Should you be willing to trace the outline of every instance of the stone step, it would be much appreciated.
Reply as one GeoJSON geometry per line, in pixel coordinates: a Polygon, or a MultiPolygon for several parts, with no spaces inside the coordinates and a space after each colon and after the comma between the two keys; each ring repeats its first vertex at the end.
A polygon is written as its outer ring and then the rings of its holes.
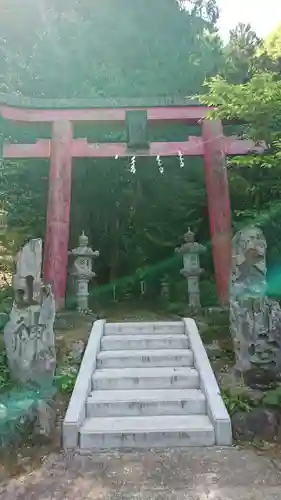
{"type": "Polygon", "coordinates": [[[166,367],[164,368],[134,368],[112,369],[99,369],[94,372],[92,379],[92,386],[93,390],[121,390],[154,389],[195,389],[199,388],[199,375],[196,369],[187,367],[181,368],[177,367],[177,368],[166,367]]]}
{"type": "Polygon", "coordinates": [[[189,345],[188,337],[184,334],[162,335],[136,335],[110,335],[102,337],[101,342],[101,350],[123,350],[164,349],[187,349],[189,345]]]}
{"type": "Polygon", "coordinates": [[[105,335],[114,335],[131,334],[129,335],[138,334],[181,334],[185,333],[184,323],[179,321],[177,322],[150,322],[138,323],[134,322],[112,323],[113,324],[107,323],[105,327],[105,335]]]}
{"type": "Polygon", "coordinates": [[[180,367],[193,366],[193,354],[191,350],[187,349],[162,349],[150,350],[127,350],[101,351],[98,356],[97,361],[97,368],[104,368],[146,367],[175,367],[182,366],[180,367]]]}
{"type": "Polygon", "coordinates": [[[184,389],[144,390],[121,390],[93,391],[88,398],[86,414],[88,418],[93,417],[147,416],[201,414],[206,414],[206,400],[204,395],[201,390],[193,389],[184,389]]]}
{"type": "Polygon", "coordinates": [[[156,416],[126,417],[90,418],[85,420],[80,430],[80,445],[81,449],[93,450],[129,448],[159,448],[201,446],[211,446],[215,444],[215,438],[214,429],[207,415],[188,415],[184,416],[178,415],[176,416],[156,416]]]}

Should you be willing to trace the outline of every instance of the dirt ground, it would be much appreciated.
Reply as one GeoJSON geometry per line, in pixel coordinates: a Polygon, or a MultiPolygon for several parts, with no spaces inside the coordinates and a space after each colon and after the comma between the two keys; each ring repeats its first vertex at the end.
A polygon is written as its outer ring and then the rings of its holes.
{"type": "Polygon", "coordinates": [[[198,449],[194,449],[114,453],[99,453],[84,455],[69,453],[53,454],[43,461],[41,466],[31,472],[22,473],[19,477],[2,482],[0,486],[0,500],[133,500],[258,500],[281,500],[281,462],[278,458],[272,458],[260,455],[251,450],[231,448],[227,449],[198,449]]]}

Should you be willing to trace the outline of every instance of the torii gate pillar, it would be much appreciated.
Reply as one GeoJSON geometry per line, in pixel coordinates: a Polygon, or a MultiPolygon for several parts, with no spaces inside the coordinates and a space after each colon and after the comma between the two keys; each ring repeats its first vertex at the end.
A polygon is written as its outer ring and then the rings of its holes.
{"type": "Polygon", "coordinates": [[[71,147],[73,136],[72,122],[68,121],[57,121],[53,123],[53,131],[51,145],[49,184],[48,204],[44,256],[44,281],[52,285],[54,295],[56,299],[57,310],[63,308],[65,304],[65,298],[67,275],[68,249],[71,197],[71,180],[72,160],[71,147]]]}
{"type": "Polygon", "coordinates": [[[204,159],[206,186],[208,202],[208,206],[210,229],[214,264],[218,296],[221,305],[227,305],[229,298],[229,284],[231,265],[231,241],[232,237],[231,228],[231,212],[226,160],[222,122],[219,120],[204,120],[202,127],[202,133],[204,145],[204,159]]]}

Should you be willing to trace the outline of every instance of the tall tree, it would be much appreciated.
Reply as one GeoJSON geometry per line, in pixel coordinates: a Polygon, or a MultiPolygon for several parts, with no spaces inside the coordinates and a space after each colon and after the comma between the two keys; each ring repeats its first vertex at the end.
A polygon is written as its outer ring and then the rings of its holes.
{"type": "Polygon", "coordinates": [[[262,45],[259,50],[259,59],[263,67],[269,70],[275,71],[281,73],[281,24],[279,24],[265,39],[262,45]]]}
{"type": "Polygon", "coordinates": [[[272,59],[276,61],[280,59],[281,57],[281,22],[265,39],[264,43],[264,47],[267,53],[272,59]]]}
{"type": "Polygon", "coordinates": [[[239,23],[236,28],[230,31],[230,39],[224,50],[225,58],[226,59],[224,68],[222,73],[227,80],[233,83],[243,83],[249,80],[251,76],[252,76],[256,66],[256,55],[258,47],[261,45],[261,41],[257,36],[250,24],[239,23]]]}
{"type": "MultiPolygon", "coordinates": [[[[0,22],[0,90],[29,96],[57,98],[88,97],[143,97],[187,95],[199,91],[206,77],[216,74],[220,70],[223,60],[220,41],[215,31],[216,5],[214,0],[197,0],[183,3],[171,0],[28,0],[20,3],[16,0],[3,0],[0,22]]],[[[120,160],[74,162],[72,209],[72,245],[76,244],[78,234],[82,227],[89,233],[92,244],[101,249],[99,277],[113,279],[124,274],[133,274],[136,269],[148,264],[155,265],[174,253],[174,249],[189,225],[198,230],[203,240],[208,237],[205,220],[206,200],[202,167],[193,160],[182,170],[177,159],[164,161],[164,175],[160,174],[155,160],[140,159],[137,163],[137,175],[133,176],[126,161],[120,160]]],[[[10,222],[15,227],[24,227],[25,235],[43,235],[48,168],[48,164],[38,160],[30,165],[23,162],[17,165],[4,164],[5,187],[2,194],[8,205],[10,222]]],[[[124,131],[92,127],[83,133],[76,126],[75,134],[97,142],[122,140],[124,131]]],[[[30,133],[31,127],[19,130],[13,123],[6,133],[14,141],[32,142],[36,137],[48,137],[49,131],[37,128],[30,133]]],[[[186,125],[182,132],[184,139],[189,132],[186,125]]],[[[155,140],[171,140],[171,136],[155,140]]]]}
{"type": "Polygon", "coordinates": [[[49,0],[28,0],[20,3],[16,0],[3,0],[1,7],[0,30],[0,89],[5,92],[15,92],[31,96],[53,97],[136,96],[186,95],[198,91],[205,77],[215,74],[219,69],[222,62],[219,38],[208,36],[214,11],[214,0],[203,2],[196,0],[191,12],[185,9],[175,0],[102,0],[49,0]],[[204,20],[199,14],[204,9],[204,20]]]}
{"type": "Polygon", "coordinates": [[[216,0],[182,0],[179,2],[183,8],[191,9],[190,10],[192,13],[210,23],[211,27],[215,25],[218,20],[219,16],[219,9],[216,0]]]}

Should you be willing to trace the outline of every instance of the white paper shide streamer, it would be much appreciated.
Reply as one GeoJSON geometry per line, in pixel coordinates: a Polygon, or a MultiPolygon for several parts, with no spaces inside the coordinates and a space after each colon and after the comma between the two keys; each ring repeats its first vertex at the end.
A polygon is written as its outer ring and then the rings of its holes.
{"type": "Polygon", "coordinates": [[[131,159],[130,164],[130,172],[134,174],[136,174],[136,158],[134,155],[131,159]]]}
{"type": "Polygon", "coordinates": [[[180,162],[180,168],[183,168],[184,166],[184,158],[181,151],[180,152],[179,150],[178,155],[180,162]]]}
{"type": "Polygon", "coordinates": [[[158,155],[157,154],[156,161],[157,162],[160,174],[163,174],[164,172],[163,164],[160,156],[158,155]]]}

